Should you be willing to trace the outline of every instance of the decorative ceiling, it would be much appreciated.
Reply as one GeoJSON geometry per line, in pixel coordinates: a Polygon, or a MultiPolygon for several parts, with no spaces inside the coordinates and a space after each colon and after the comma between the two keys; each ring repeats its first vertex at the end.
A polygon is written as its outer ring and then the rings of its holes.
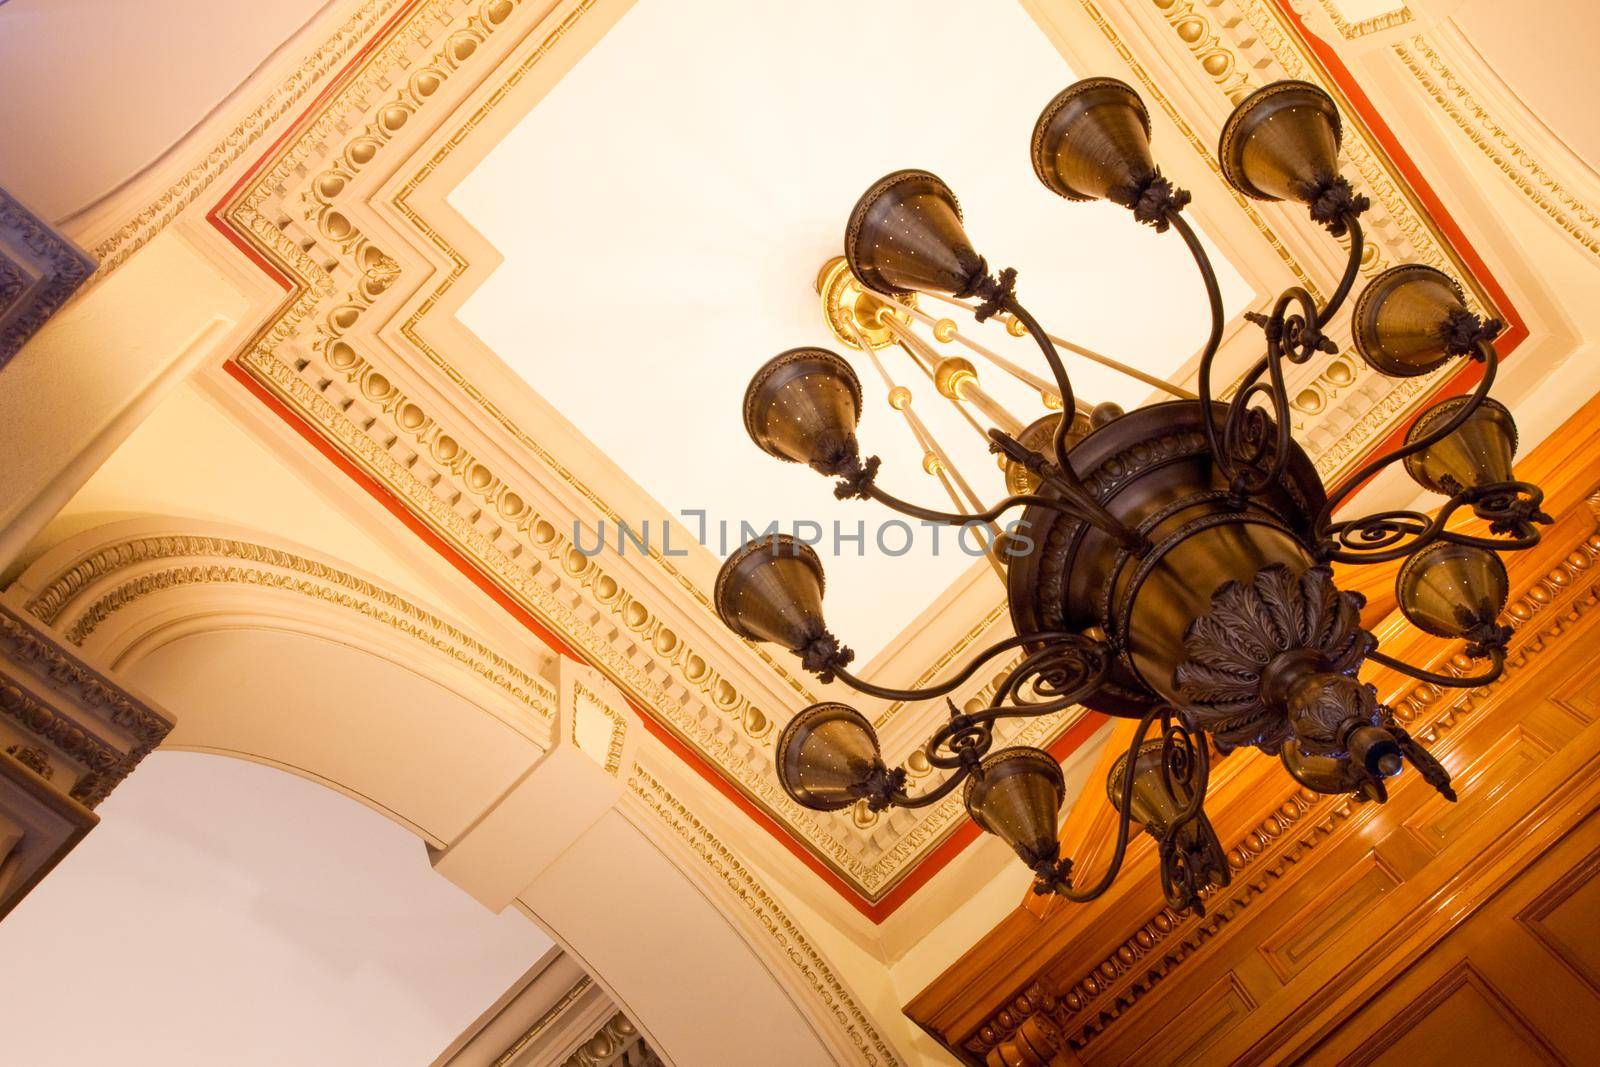
{"type": "MultiPolygon", "coordinates": [[[[887,0],[864,5],[838,0],[803,5],[774,20],[769,10],[735,0],[640,0],[449,195],[449,201],[505,259],[463,305],[458,317],[660,506],[623,519],[658,538],[663,516],[678,519],[674,552],[698,537],[718,561],[768,523],[821,522],[830,623],[865,663],[977,561],[948,534],[878,529],[889,516],[876,506],[837,501],[812,471],[777,465],[749,443],[740,419],[744,386],[766,357],[796,345],[830,344],[813,286],[823,261],[840,253],[848,208],[878,176],[909,165],[932,168],[955,188],[983,252],[1020,272],[1021,290],[1052,331],[1158,375],[1174,374],[1196,351],[1210,323],[1183,246],[1135,226],[1113,205],[1066,205],[1039,186],[1026,160],[1037,110],[1077,77],[1021,5],[887,0]],[[1187,294],[1154,316],[1141,314],[1155,292],[1187,294]],[[832,538],[835,522],[848,533],[866,521],[865,545],[832,538]]],[[[884,458],[882,485],[907,499],[944,504],[938,483],[922,469],[923,451],[884,400],[887,390],[864,356],[853,354],[865,388],[864,448],[884,458]]],[[[891,349],[887,367],[918,396],[917,408],[981,495],[1000,496],[1000,476],[984,445],[903,354],[891,349]]],[[[1150,398],[1149,387],[1081,359],[1071,359],[1075,387],[1085,399],[1135,405],[1150,398]]],[[[981,377],[1026,422],[1046,413],[1037,395],[991,367],[981,377]]],[[[1031,342],[1007,336],[998,324],[976,333],[1025,367],[1040,364],[1031,342]]],[[[1221,278],[1230,315],[1243,309],[1252,290],[1224,258],[1221,278]]]]}
{"type": "MultiPolygon", "coordinates": [[[[1199,345],[1199,308],[1163,295],[1195,292],[1179,248],[1107,211],[1060,203],[1027,186],[1026,131],[1042,102],[1080,70],[1125,76],[1150,103],[1158,160],[1195,198],[1192,212],[1235,268],[1234,302],[1296,282],[1323,292],[1342,253],[1308,220],[1228,194],[1214,164],[1215,134],[1238,98],[1278,77],[1330,80],[1279,0],[1229,0],[1209,16],[1186,4],[1063,0],[997,9],[990,37],[954,4],[918,38],[872,12],[790,13],[781,48],[742,42],[743,8],[579,0],[543,7],[520,0],[412,0],[209,214],[216,228],[285,288],[285,300],[228,371],[555,650],[591,663],[619,685],[661,738],[864,913],[879,920],[970,833],[957,797],[908,816],[807,813],[778,790],[771,761],[775,726],[826,692],[720,626],[707,596],[721,550],[584,553],[598,527],[688,506],[755,512],[754,522],[830,517],[827,492],[803,471],[779,469],[745,440],[735,412],[749,372],[776,349],[827,340],[809,285],[859,190],[884,171],[907,163],[939,169],[965,198],[970,231],[996,262],[1020,268],[1023,291],[1057,332],[1160,371],[1182,365],[1199,345]],[[861,48],[823,41],[844,26],[869,28],[861,48]],[[978,54],[1001,56],[982,85],[965,73],[978,54]]],[[[1442,206],[1422,211],[1410,175],[1356,107],[1346,106],[1345,169],[1373,200],[1364,275],[1410,260],[1447,268],[1512,325],[1504,352],[1527,334],[1491,279],[1445,236],[1442,206]]],[[[1295,368],[1290,385],[1296,434],[1331,481],[1400,425],[1443,379],[1382,380],[1343,352],[1295,368]]],[[[993,580],[975,563],[870,666],[898,684],[932,676],[1003,624],[993,580]]],[[[902,557],[873,567],[872,583],[836,569],[827,608],[848,641],[881,645],[954,576],[902,557]]],[[[939,709],[864,704],[897,761],[939,709]]],[[[865,443],[905,471],[904,441],[869,391],[865,443]]],[[[1021,743],[1079,744],[1094,724],[1066,713],[1027,724],[1021,743]]],[[[1235,317],[1218,364],[1226,379],[1255,359],[1260,336],[1235,317]]],[[[980,700],[993,678],[975,678],[958,700],[980,700]]],[[[1083,396],[1119,395],[1086,372],[1083,396]]]]}

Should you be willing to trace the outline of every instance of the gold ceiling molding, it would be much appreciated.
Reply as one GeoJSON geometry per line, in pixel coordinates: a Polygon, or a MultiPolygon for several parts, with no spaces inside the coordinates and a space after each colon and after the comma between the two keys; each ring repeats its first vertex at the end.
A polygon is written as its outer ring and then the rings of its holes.
{"type": "Polygon", "coordinates": [[[517,1059],[519,1054],[562,1017],[593,983],[593,979],[585,973],[571,988],[493,1061],[490,1067],[509,1067],[517,1059]]]}
{"type": "Polygon", "coordinates": [[[91,250],[99,264],[90,284],[110,274],[202,195],[214,180],[245,154],[270,127],[297,106],[313,88],[352,56],[404,0],[366,0],[335,32],[265,96],[172,185],[91,250]]]}
{"type": "Polygon", "coordinates": [[[1353,40],[1413,22],[1413,15],[1409,8],[1403,5],[1397,9],[1353,22],[1345,16],[1338,5],[1338,0],[1316,0],[1334,29],[1346,40],[1353,40]]]}
{"type": "MultiPolygon", "coordinates": [[[[848,831],[847,816],[822,816],[800,807],[777,788],[769,752],[757,744],[771,733],[772,720],[644,603],[571,543],[559,527],[435,419],[426,407],[355,348],[356,325],[404,273],[404,267],[361,230],[357,205],[340,198],[443,86],[513,14],[514,0],[484,0],[476,5],[427,4],[414,16],[431,20],[432,34],[403,26],[397,40],[413,43],[442,38],[443,47],[405,63],[406,78],[382,78],[383,64],[406,56],[406,48],[391,41],[342,90],[368,118],[335,137],[340,98],[296,137],[227,210],[228,218],[264,242],[263,249],[299,283],[279,318],[265,327],[239,362],[388,488],[411,503],[416,513],[576,647],[612,680],[674,729],[759,805],[792,829],[825,863],[871,900],[882,896],[963,819],[958,797],[911,820],[882,821],[876,834],[865,839],[848,831]],[[307,241],[275,205],[297,201],[317,240],[307,241]],[[305,324],[313,323],[312,360],[278,358],[296,347],[305,324]],[[319,150],[332,161],[314,171],[308,160],[319,150]],[[298,198],[291,181],[311,170],[298,198]],[[400,86],[386,93],[372,90],[385,79],[400,86]],[[451,8],[471,11],[465,20],[449,18],[451,8]],[[438,492],[441,480],[456,488],[450,497],[438,492]],[[337,380],[351,387],[347,395],[332,391],[337,380]]],[[[519,81],[595,2],[587,0],[569,11],[512,74],[519,81]]],[[[616,517],[552,455],[518,432],[556,476],[616,517]]],[[[1057,736],[1064,718],[1030,722],[1017,735],[1018,743],[1047,742],[1057,736]]],[[[436,247],[444,239],[412,210],[408,218],[436,247]]],[[[467,387],[464,376],[430,353],[454,385],[467,387]]],[[[792,677],[779,673],[800,700],[816,699],[792,677]]],[[[449,154],[441,148],[424,166],[429,173],[449,154]]],[[[451,250],[451,270],[465,269],[465,260],[451,250]]],[[[503,82],[489,99],[503,101],[509,85],[503,82]]],[[[459,128],[444,144],[459,145],[465,136],[459,128]]],[[[432,308],[443,290],[436,288],[423,302],[432,308]]],[[[707,599],[696,591],[696,600],[709,618],[707,599]]],[[[481,122],[482,107],[468,121],[481,122]]]]}
{"type": "MultiPolygon", "coordinates": [[[[573,544],[562,528],[617,516],[615,509],[426,342],[422,325],[471,265],[444,230],[423,217],[410,198],[588,14],[609,0],[569,0],[552,14],[516,0],[433,0],[417,5],[272,156],[223,213],[230,224],[292,281],[289,299],[238,358],[238,364],[450,545],[662,722],[869,900],[879,899],[961,820],[958,799],[903,818],[878,820],[866,838],[850,833],[850,815],[821,816],[801,808],[777,788],[767,744],[775,720],[815,695],[764,651],[730,638],[701,647],[683,631],[721,634],[705,594],[655,551],[649,561],[681,599],[658,588],[646,598],[573,544]],[[536,475],[519,480],[486,455],[504,439],[537,462],[536,475]],[[767,681],[767,696],[754,700],[718,666],[733,655],[767,681]],[[381,205],[370,190],[420,154],[422,162],[381,205]],[[470,422],[453,407],[457,394],[487,418],[470,422]],[[561,502],[574,493],[594,512],[586,515],[561,502]],[[393,216],[412,232],[391,240],[393,216]],[[689,613],[684,625],[668,621],[672,612],[689,613]]],[[[1361,388],[1355,361],[1341,356],[1305,370],[1292,395],[1327,468],[1347,465],[1425,392],[1433,380],[1408,379],[1374,405],[1361,388]],[[1350,427],[1336,438],[1315,423],[1350,427]]],[[[1126,0],[1154,4],[1179,42],[1200,41],[1197,72],[1218,89],[1217,107],[1229,105],[1223,86],[1237,69],[1260,70],[1259,58],[1237,59],[1244,22],[1195,12],[1186,0],[1126,0]]],[[[1079,0],[1213,171],[1212,145],[1195,134],[1090,0],[1079,0]]],[[[1311,284],[1284,242],[1250,203],[1236,201],[1252,225],[1302,284],[1311,284]]],[[[1392,182],[1375,192],[1384,211],[1399,219],[1409,203],[1392,182]]],[[[999,617],[992,611],[945,654],[953,658],[999,617]]],[[[1049,744],[1063,725],[1058,719],[1018,734],[1049,744]]],[[[1364,177],[1383,179],[1376,155],[1354,156],[1364,177]]],[[[1426,237],[1426,226],[1412,218],[1385,228],[1426,237]]],[[[1271,34],[1279,50],[1290,48],[1279,26],[1271,34]]],[[[1379,235],[1367,268],[1381,264],[1379,235]]]]}
{"type": "Polygon", "coordinates": [[[640,1041],[639,1031],[625,1013],[617,1012],[562,1063],[561,1067],[611,1067],[625,1063],[639,1067],[660,1067],[661,1061],[646,1047],[638,1054],[630,1053],[627,1060],[623,1058],[625,1052],[635,1047],[640,1041]]]}
{"type": "MultiPolygon", "coordinates": [[[[607,701],[580,682],[574,682],[574,696],[576,701],[582,701],[582,708],[591,709],[609,721],[610,730],[602,769],[614,777],[620,771],[626,737],[627,722],[622,713],[607,701]]],[[[583,749],[578,734],[579,708],[575,708],[572,719],[571,740],[574,746],[583,749]]]]}
{"type": "Polygon", "coordinates": [[[112,615],[151,595],[188,586],[224,584],[257,586],[301,595],[356,614],[436,650],[493,685],[547,725],[556,719],[556,694],[552,685],[526,672],[462,630],[395,593],[335,567],[282,550],[231,538],[177,534],[134,538],[104,548],[76,561],[26,602],[25,611],[49,625],[61,624],[65,640],[79,648],[112,615]],[[74,605],[73,600],[89,586],[114,579],[120,572],[137,568],[140,573],[95,596],[88,604],[74,605]],[[154,563],[182,559],[180,566],[148,569],[154,563]]]}
{"type": "MultiPolygon", "coordinates": [[[[1036,985],[980,1027],[967,1047],[980,1057],[1012,1036],[1033,1014],[1049,1014],[1080,1047],[1086,1047],[1150,992],[1203,950],[1240,912],[1258,905],[1290,868],[1347,831],[1350,817],[1362,808],[1352,797],[1322,795],[1296,786],[1228,851],[1234,887],[1215,895],[1205,917],[1179,916],[1164,906],[1060,992],[1054,994],[1036,985]]],[[[1399,721],[1430,747],[1487,703],[1518,674],[1574,630],[1600,602],[1600,528],[1592,528],[1557,565],[1508,604],[1505,614],[1518,633],[1503,676],[1490,686],[1469,690],[1446,690],[1428,683],[1413,684],[1391,702],[1399,721]]],[[[1589,507],[1600,519],[1600,495],[1589,498],[1589,507]]],[[[1445,670],[1468,665],[1459,655],[1445,670]]]]}
{"type": "Polygon", "coordinates": [[[1408,42],[1396,42],[1392,47],[1396,56],[1437,105],[1490,161],[1531,201],[1586,251],[1600,257],[1600,215],[1568,190],[1477,101],[1466,84],[1449,67],[1422,34],[1416,34],[1408,42]]]}
{"type": "MultiPolygon", "coordinates": [[[[1300,39],[1269,0],[1143,0],[1161,19],[1195,64],[1194,77],[1210,83],[1219,97],[1216,107],[1219,117],[1255,88],[1281,76],[1317,82],[1340,96],[1300,39]]],[[[1384,383],[1386,392],[1374,401],[1361,386],[1375,374],[1349,352],[1312,361],[1289,383],[1296,430],[1302,433],[1321,477],[1330,481],[1349,471],[1397,419],[1419,405],[1445,379],[1442,373],[1384,383]],[[1320,427],[1325,425],[1346,427],[1333,435],[1320,427]]],[[[1341,152],[1373,200],[1360,272],[1370,277],[1398,261],[1416,261],[1437,267],[1463,280],[1476,308],[1485,304],[1481,289],[1462,267],[1365,127],[1346,109],[1345,137],[1341,152]]],[[[1295,281],[1317,297],[1323,287],[1298,260],[1289,243],[1249,200],[1223,183],[1213,139],[1198,135],[1096,0],[1076,0],[1127,66],[1146,96],[1157,102],[1226,192],[1289,269],[1295,281]]]]}
{"type": "Polygon", "coordinates": [[[637,762],[627,782],[631,793],[697,855],[704,865],[725,884],[761,928],[767,931],[851,1041],[864,1064],[897,1067],[902,1063],[830,967],[780,905],[726,845],[660,781],[637,762]]]}

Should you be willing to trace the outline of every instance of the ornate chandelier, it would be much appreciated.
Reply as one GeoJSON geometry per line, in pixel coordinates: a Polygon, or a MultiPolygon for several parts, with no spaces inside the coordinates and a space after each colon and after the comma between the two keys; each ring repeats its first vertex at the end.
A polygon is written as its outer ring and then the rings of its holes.
{"type": "Polygon", "coordinates": [[[1212,317],[1193,393],[1124,367],[1179,398],[1127,411],[1077,402],[1054,340],[1016,298],[1014,270],[993,275],[966,236],[955,196],[928,171],[900,170],[874,183],[849,214],[843,260],[818,281],[833,328],[883,370],[874,348],[897,342],[976,426],[983,415],[989,448],[1003,459],[1009,497],[984,508],[910,408],[910,392],[883,373],[890,394],[958,508],[948,513],[907,503],[877,486],[878,458],[861,458],[855,431],[863,409],[860,381],[845,359],[821,347],[787,350],[757,371],[744,400],[745,427],[762,450],[838,479],[838,498],[869,498],[924,522],[989,525],[1014,508],[1028,537],[997,536],[990,557],[1003,573],[1014,632],[937,685],[901,690],[858,679],[847,669],[854,656],[823,625],[823,567],[809,546],[781,533],[754,539],[728,557],[715,584],[717,612],[736,634],[789,648],[809,671],[874,697],[903,701],[944,699],[1000,655],[1020,656],[986,707],[951,712],[922,749],[928,765],[949,774],[920,796],[907,793],[907,770],[886,766],[870,721],[846,703],[815,703],[789,721],[778,742],[778,775],[791,798],[814,810],[929,806],[962,786],[970,817],[1009,844],[1036,875],[1034,890],[1084,902],[1102,894],[1117,877],[1135,821],[1158,842],[1162,887],[1171,906],[1203,912],[1202,891],[1229,882],[1227,858],[1203,809],[1212,755],[1251,745],[1275,757],[1306,788],[1378,801],[1406,762],[1452,801],[1449,776],[1356,675],[1367,660],[1441,686],[1480,687],[1501,674],[1510,630],[1497,621],[1509,587],[1498,552],[1537,544],[1542,492],[1511,477],[1517,434],[1508,410],[1487,396],[1495,377],[1497,322],[1474,315],[1449,277],[1423,264],[1400,265],[1375,276],[1353,304],[1353,345],[1369,365],[1388,376],[1420,376],[1463,357],[1483,364],[1475,392],[1434,404],[1416,419],[1403,443],[1329,492],[1291,433],[1285,367],[1337,349],[1323,330],[1350,297],[1364,249],[1359,217],[1369,204],[1337,173],[1340,115],[1325,92],[1305,82],[1277,81],[1241,101],[1222,129],[1218,154],[1227,182],[1250,198],[1304,203],[1312,219],[1349,244],[1347,267],[1324,304],[1298,286],[1282,292],[1269,314],[1246,316],[1264,331],[1265,349],[1224,403],[1213,399],[1213,365],[1225,323],[1217,278],[1182,210],[1191,197],[1162,176],[1150,157],[1148,114],[1134,90],[1113,78],[1074,83],[1047,104],[1034,129],[1030,153],[1038,180],[1068,201],[1108,200],[1131,210],[1136,221],[1180,235],[1197,263],[1212,317]],[[1108,869],[1093,883],[1079,884],[1056,839],[1065,777],[1046,751],[1021,745],[992,751],[997,721],[1054,713],[1075,705],[1139,721],[1132,743],[1108,776],[1107,794],[1122,818],[1108,869]],[[919,319],[944,343],[959,330],[917,308],[917,294],[956,304],[1036,341],[1052,377],[1047,381],[970,341],[968,346],[1039,392],[1049,412],[1025,427],[983,391],[969,362],[941,356],[909,326],[919,319]],[[1422,671],[1383,654],[1359,620],[1364,598],[1336,587],[1330,563],[1370,564],[1403,559],[1396,590],[1403,615],[1429,635],[1460,640],[1487,668],[1473,678],[1422,671]],[[1351,520],[1333,514],[1372,475],[1400,461],[1419,485],[1449,498],[1434,514],[1390,510],[1351,520]],[[1469,513],[1489,525],[1470,534],[1451,519],[1469,513]]]}

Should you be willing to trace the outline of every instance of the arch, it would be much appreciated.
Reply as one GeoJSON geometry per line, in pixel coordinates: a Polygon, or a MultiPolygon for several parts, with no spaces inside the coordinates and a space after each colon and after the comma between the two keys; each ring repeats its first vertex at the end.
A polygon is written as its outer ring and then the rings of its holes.
{"type": "MultiPolygon", "coordinates": [[[[476,885],[442,863],[476,835],[496,841],[567,834],[534,869],[515,901],[594,973],[662,1054],[682,1063],[725,1062],[740,1056],[773,1064],[891,1063],[897,1060],[829,967],[765,891],[755,893],[758,911],[745,915],[727,905],[753,888],[731,885],[729,854],[685,851],[681,833],[647,813],[601,761],[573,753],[578,744],[549,659],[536,670],[514,662],[461,624],[343,563],[251,530],[154,516],[103,525],[68,539],[36,558],[5,596],[160,703],[178,721],[167,745],[249,758],[330,786],[389,816],[425,840],[439,869],[482,900],[476,885]],[[582,798],[609,794],[609,806],[586,815],[582,798]]],[[[674,759],[660,748],[611,770],[661,787],[639,761],[674,759]]]]}

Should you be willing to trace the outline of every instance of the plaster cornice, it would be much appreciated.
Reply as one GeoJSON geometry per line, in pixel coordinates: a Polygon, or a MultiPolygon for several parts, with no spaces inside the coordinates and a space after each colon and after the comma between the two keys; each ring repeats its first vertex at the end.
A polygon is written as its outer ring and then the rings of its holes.
{"type": "MultiPolygon", "coordinates": [[[[447,358],[436,337],[463,338],[448,318],[481,268],[459,249],[484,247],[445,213],[431,217],[443,183],[489,147],[479,139],[507,98],[528,103],[542,64],[574,62],[589,19],[616,14],[612,0],[576,0],[548,12],[515,0],[431,0],[409,4],[372,48],[211,213],[214,223],[285,285],[286,300],[231,366],[233,373],[384,499],[394,500],[416,530],[492,589],[557,647],[593,664],[738,803],[794,838],[816,870],[858,899],[869,914],[962,819],[956,802],[859,828],[850,815],[822,816],[799,808],[776,788],[768,745],[775,722],[817,695],[766,653],[730,638],[716,623],[701,582],[660,555],[618,566],[582,556],[562,530],[617,517],[620,510],[473,378],[482,371],[447,358]]],[[[1208,124],[1254,81],[1287,75],[1325,80],[1268,0],[1219,0],[1240,18],[1197,12],[1183,0],[1073,1],[1122,56],[1209,168],[1211,151],[1176,98],[1159,91],[1139,51],[1152,48],[1170,65],[1173,41],[1194,65],[1184,77],[1191,94],[1204,88],[1208,124]]],[[[1436,386],[1436,379],[1378,383],[1351,357],[1338,355],[1302,369],[1293,390],[1297,422],[1325,474],[1348,468],[1436,386]]],[[[1458,263],[1370,133],[1355,122],[1345,152],[1372,192],[1386,224],[1376,228],[1364,273],[1402,258],[1436,263],[1461,274],[1458,263]]],[[[1321,239],[1245,205],[1245,224],[1236,234],[1303,279],[1299,253],[1321,239]]],[[[1031,723],[1016,741],[1046,745],[1072,722],[1031,723]]],[[[985,618],[972,620],[959,644],[985,633],[985,618]]],[[[950,638],[927,657],[950,656],[950,638]]]]}

